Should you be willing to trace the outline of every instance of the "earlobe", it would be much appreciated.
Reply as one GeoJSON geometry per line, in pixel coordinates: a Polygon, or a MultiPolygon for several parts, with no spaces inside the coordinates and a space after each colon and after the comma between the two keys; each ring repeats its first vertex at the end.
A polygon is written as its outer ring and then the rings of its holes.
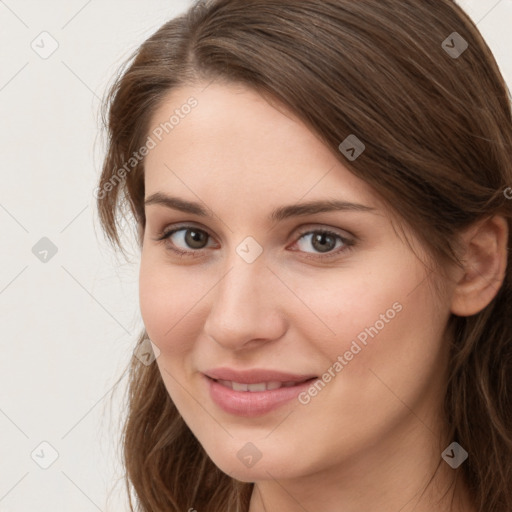
{"type": "Polygon", "coordinates": [[[495,216],[478,222],[463,234],[462,238],[465,249],[465,253],[462,259],[464,267],[455,286],[452,297],[451,312],[459,316],[469,316],[477,313],[484,309],[493,299],[502,285],[506,270],[508,253],[507,246],[509,231],[506,219],[501,216],[495,216]]]}

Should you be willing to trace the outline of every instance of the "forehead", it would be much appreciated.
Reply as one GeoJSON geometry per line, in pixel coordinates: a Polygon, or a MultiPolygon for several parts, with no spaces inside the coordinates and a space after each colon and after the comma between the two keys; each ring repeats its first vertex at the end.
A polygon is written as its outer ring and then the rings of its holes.
{"type": "Polygon", "coordinates": [[[146,195],[162,191],[178,191],[191,199],[215,194],[217,200],[249,205],[253,202],[272,202],[278,205],[288,200],[327,198],[364,201],[375,206],[378,201],[369,186],[350,172],[330,149],[290,111],[277,103],[270,103],[255,91],[237,84],[207,84],[198,86],[183,87],[170,92],[152,117],[149,130],[156,144],[146,157],[145,166],[146,195]],[[153,133],[159,133],[161,140],[157,140],[153,133]]]}

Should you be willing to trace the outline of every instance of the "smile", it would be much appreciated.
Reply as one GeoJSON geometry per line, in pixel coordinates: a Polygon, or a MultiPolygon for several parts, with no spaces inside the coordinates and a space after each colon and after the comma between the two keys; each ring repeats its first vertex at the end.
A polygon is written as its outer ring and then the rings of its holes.
{"type": "Polygon", "coordinates": [[[227,372],[211,372],[203,375],[209,396],[213,403],[225,412],[236,416],[251,417],[259,416],[270,412],[284,405],[295,398],[317,378],[308,376],[294,376],[282,374],[281,375],[273,374],[273,381],[262,378],[264,372],[238,373],[238,380],[230,380],[215,377],[222,373],[225,377],[227,372]]]}

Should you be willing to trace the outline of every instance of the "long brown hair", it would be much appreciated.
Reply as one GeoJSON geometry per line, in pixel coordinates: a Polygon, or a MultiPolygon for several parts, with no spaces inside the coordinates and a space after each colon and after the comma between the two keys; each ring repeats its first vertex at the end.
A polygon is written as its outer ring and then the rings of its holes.
{"type": "MultiPolygon", "coordinates": [[[[150,118],[172,88],[220,80],[244,84],[291,109],[336,155],[351,172],[375,188],[386,203],[415,232],[438,262],[458,261],[454,245],[461,230],[484,217],[500,214],[512,225],[512,118],[509,92],[493,56],[473,21],[451,0],[214,0],[194,4],[186,13],[164,24],[131,56],[110,89],[104,103],[104,120],[108,133],[108,147],[96,195],[101,224],[109,241],[121,249],[120,220],[128,217],[144,230],[144,159],[125,163],[147,142],[150,118]],[[355,161],[348,161],[337,147],[351,133],[365,143],[365,151],[355,161]]],[[[447,329],[452,335],[445,413],[453,438],[471,454],[458,469],[479,512],[510,512],[512,506],[512,267],[509,238],[506,278],[493,301],[478,314],[467,317],[451,316],[447,329]]],[[[212,462],[181,417],[166,390],[156,364],[144,365],[134,356],[129,369],[128,410],[122,438],[128,491],[136,491],[137,509],[146,512],[177,512],[193,508],[210,512],[247,511],[253,484],[238,482],[221,472],[212,462]]],[[[146,339],[142,332],[138,344],[146,339]]]]}

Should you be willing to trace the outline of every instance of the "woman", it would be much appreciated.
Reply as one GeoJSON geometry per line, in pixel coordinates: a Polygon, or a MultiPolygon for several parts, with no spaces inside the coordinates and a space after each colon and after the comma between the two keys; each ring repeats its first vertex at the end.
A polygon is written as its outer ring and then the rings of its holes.
{"type": "Polygon", "coordinates": [[[134,489],[139,510],[148,511],[402,511],[504,512],[512,510],[512,275],[510,257],[512,119],[508,91],[491,52],[467,15],[451,0],[259,0],[216,0],[197,5],[162,27],[141,46],[113,86],[106,101],[109,144],[97,193],[101,223],[109,239],[118,246],[121,215],[132,214],[141,247],[140,305],[145,327],[135,353],[154,347],[156,363],[134,356],[130,371],[129,406],[123,439],[128,489],[134,489]]]}

